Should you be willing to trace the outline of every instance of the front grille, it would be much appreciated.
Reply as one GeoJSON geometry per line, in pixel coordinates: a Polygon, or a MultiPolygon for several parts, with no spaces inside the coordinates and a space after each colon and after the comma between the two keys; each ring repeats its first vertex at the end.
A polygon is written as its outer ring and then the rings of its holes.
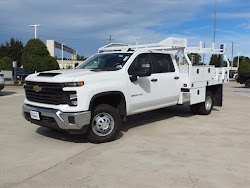
{"type": "Polygon", "coordinates": [[[62,89],[64,85],[60,83],[53,83],[35,82],[31,82],[27,81],[24,88],[25,88],[26,98],[30,101],[48,104],[52,104],[56,105],[63,104],[67,104],[66,99],[65,97],[62,89]],[[35,92],[34,87],[37,88],[37,85],[41,89],[40,91],[36,91],[35,92]]]}

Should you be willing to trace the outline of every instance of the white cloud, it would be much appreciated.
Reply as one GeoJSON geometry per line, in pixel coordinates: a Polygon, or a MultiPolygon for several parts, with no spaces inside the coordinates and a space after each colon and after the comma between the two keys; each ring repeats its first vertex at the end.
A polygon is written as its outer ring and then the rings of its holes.
{"type": "Polygon", "coordinates": [[[242,12],[240,13],[219,13],[217,14],[218,18],[232,19],[233,18],[247,18],[245,19],[250,18],[250,12],[242,12]]]}

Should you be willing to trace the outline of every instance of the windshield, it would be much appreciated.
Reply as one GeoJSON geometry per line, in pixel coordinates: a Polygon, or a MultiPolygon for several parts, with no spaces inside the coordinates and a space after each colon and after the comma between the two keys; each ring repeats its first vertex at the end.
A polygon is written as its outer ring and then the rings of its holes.
{"type": "Polygon", "coordinates": [[[113,71],[121,69],[127,61],[132,54],[133,53],[110,53],[106,54],[98,54],[88,59],[82,64],[78,67],[76,68],[79,69],[90,69],[93,71],[113,71]]]}

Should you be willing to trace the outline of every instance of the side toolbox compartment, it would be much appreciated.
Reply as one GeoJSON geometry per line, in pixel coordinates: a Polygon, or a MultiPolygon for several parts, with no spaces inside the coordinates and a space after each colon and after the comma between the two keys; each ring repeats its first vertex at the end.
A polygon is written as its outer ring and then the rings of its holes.
{"type": "Polygon", "coordinates": [[[200,88],[190,89],[190,105],[200,103],[205,101],[206,89],[207,88],[204,87],[200,88]]]}

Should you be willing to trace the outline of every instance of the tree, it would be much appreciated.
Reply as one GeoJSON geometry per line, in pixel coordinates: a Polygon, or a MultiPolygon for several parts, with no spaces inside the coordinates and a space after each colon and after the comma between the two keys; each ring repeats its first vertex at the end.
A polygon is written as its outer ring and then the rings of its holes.
{"type": "Polygon", "coordinates": [[[88,58],[86,58],[83,56],[77,55],[77,61],[83,61],[87,59],[88,58]]]}
{"type": "Polygon", "coordinates": [[[9,44],[7,41],[5,44],[1,44],[0,49],[0,58],[8,56],[6,57],[8,57],[13,61],[17,61],[17,66],[20,67],[21,65],[21,59],[23,48],[23,43],[21,41],[13,39],[14,38],[11,38],[9,44]]]}
{"type": "Polygon", "coordinates": [[[26,45],[24,48],[21,60],[25,71],[43,71],[50,70],[59,69],[59,66],[55,58],[50,56],[50,55],[46,47],[42,41],[38,39],[31,39],[26,45]]]}
{"type": "MultiPolygon", "coordinates": [[[[233,58],[233,66],[236,67],[237,67],[238,61],[238,56],[237,56],[233,58]]],[[[239,56],[239,65],[242,61],[243,63],[243,60],[247,57],[241,56],[239,56]]]]}
{"type": "Polygon", "coordinates": [[[195,65],[202,65],[201,60],[202,59],[200,55],[198,54],[190,53],[192,54],[188,54],[189,59],[190,59],[194,66],[195,65]]]}
{"type": "Polygon", "coordinates": [[[239,69],[237,70],[241,73],[248,72],[250,72],[250,61],[247,61],[247,59],[244,59],[239,65],[239,69]]]}
{"type": "Polygon", "coordinates": [[[221,58],[220,55],[216,54],[213,54],[210,59],[210,61],[209,65],[214,65],[216,67],[220,67],[220,62],[221,58]]]}
{"type": "Polygon", "coordinates": [[[0,60],[0,70],[12,70],[13,68],[12,61],[9,57],[5,56],[6,57],[2,57],[0,60]]]}

